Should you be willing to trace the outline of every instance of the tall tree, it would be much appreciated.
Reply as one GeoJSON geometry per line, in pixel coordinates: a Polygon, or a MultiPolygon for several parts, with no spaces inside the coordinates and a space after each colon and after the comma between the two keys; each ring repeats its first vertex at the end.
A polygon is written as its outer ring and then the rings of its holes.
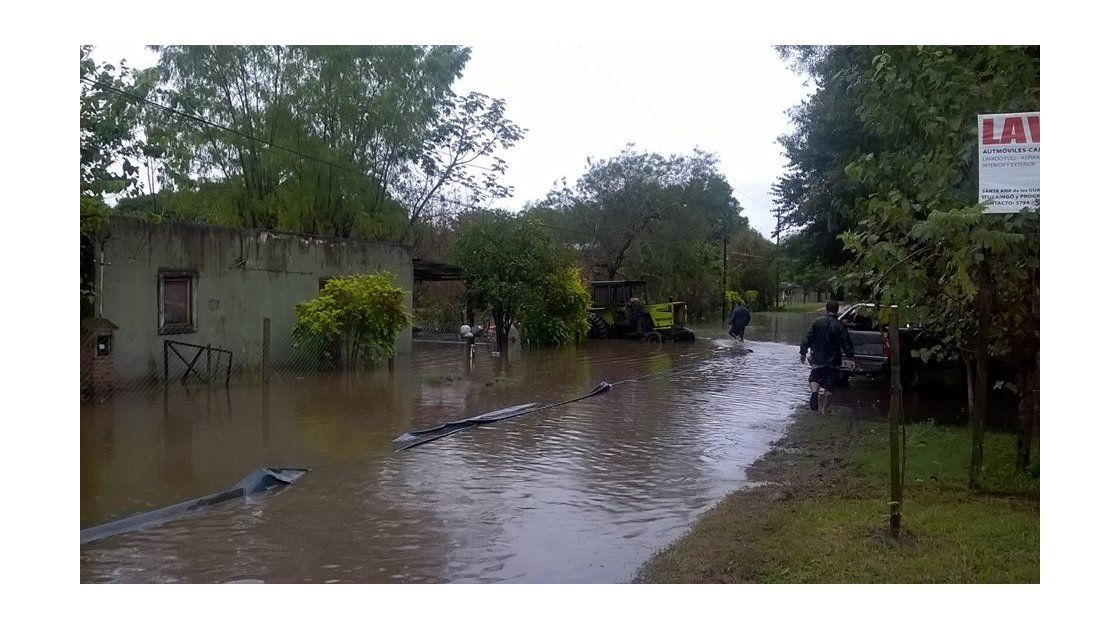
{"type": "Polygon", "coordinates": [[[173,187],[192,189],[207,181],[239,182],[225,202],[235,220],[244,225],[337,235],[365,234],[385,239],[399,233],[408,213],[392,193],[423,155],[421,148],[436,127],[443,107],[453,97],[450,88],[467,62],[470,49],[451,46],[159,46],[162,83],[158,98],[170,107],[218,124],[220,129],[154,109],[147,120],[152,139],[162,148],[166,182],[173,187]]]}
{"type": "Polygon", "coordinates": [[[599,160],[588,160],[588,169],[573,186],[563,183],[529,211],[579,253],[591,277],[614,279],[620,277],[648,279],[653,295],[687,300],[694,312],[701,313],[714,304],[718,310],[722,273],[722,246],[747,227],[747,220],[739,215],[742,210],[714,155],[697,150],[691,154],[663,156],[656,153],[641,153],[629,145],[619,155],[599,160]]]}
{"type": "Polygon", "coordinates": [[[1018,370],[1032,370],[1037,358],[1037,328],[1032,329],[1032,310],[1037,307],[1030,279],[1037,278],[1039,225],[1037,212],[986,216],[976,201],[976,114],[986,112],[1038,110],[1039,102],[1039,52],[1037,47],[914,47],[815,48],[802,51],[822,84],[809,103],[845,104],[834,109],[833,126],[857,130],[835,151],[849,161],[842,167],[848,181],[839,183],[828,177],[814,178],[811,183],[850,201],[851,226],[840,238],[852,258],[846,277],[854,289],[881,302],[913,305],[925,311],[922,322],[945,344],[925,352],[960,356],[969,370],[970,400],[976,445],[971,470],[972,486],[979,483],[986,409],[983,404],[991,384],[985,377],[986,356],[1010,359],[1009,349],[1016,346],[1026,353],[1011,365],[1018,370]],[[977,317],[980,304],[992,306],[993,317],[977,317]]]}
{"type": "Polygon", "coordinates": [[[867,188],[847,177],[844,170],[847,164],[875,148],[877,140],[864,129],[856,114],[858,100],[849,88],[860,78],[852,72],[869,63],[874,53],[872,47],[780,46],[778,52],[794,70],[805,74],[817,88],[811,97],[789,111],[793,131],[778,138],[788,163],[787,170],[774,185],[775,214],[779,221],[777,238],[794,231],[800,234],[799,248],[792,260],[804,262],[797,271],[804,272],[807,266],[822,269],[833,268],[850,259],[837,237],[855,224],[853,214],[857,200],[868,193],[867,188]]]}
{"type": "Polygon", "coordinates": [[[523,138],[525,130],[505,118],[505,102],[474,91],[466,96],[456,96],[441,103],[439,116],[433,124],[415,157],[416,165],[409,174],[404,176],[397,188],[408,209],[408,223],[401,236],[401,242],[415,244],[417,221],[432,219],[432,208],[438,208],[447,199],[440,194],[451,186],[470,195],[469,203],[476,205],[495,199],[509,197],[513,191],[499,179],[507,170],[507,163],[494,153],[499,149],[508,149],[523,138]]]}
{"type": "Polygon", "coordinates": [[[143,94],[152,88],[151,76],[128,67],[123,61],[120,65],[96,63],[92,57],[93,46],[81,46],[80,51],[80,191],[82,200],[83,224],[105,206],[104,199],[107,195],[119,196],[139,193],[141,166],[144,156],[143,138],[139,131],[139,103],[113,90],[124,90],[143,94]]]}
{"type": "Polygon", "coordinates": [[[152,77],[144,72],[138,72],[124,64],[96,63],[92,57],[93,46],[80,46],[80,202],[81,264],[80,279],[83,314],[91,314],[88,309],[95,299],[96,245],[102,237],[101,227],[110,210],[106,197],[119,198],[137,195],[141,190],[141,166],[145,159],[145,147],[139,129],[139,105],[135,100],[124,97],[118,91],[126,91],[143,94],[152,88],[152,77]]]}

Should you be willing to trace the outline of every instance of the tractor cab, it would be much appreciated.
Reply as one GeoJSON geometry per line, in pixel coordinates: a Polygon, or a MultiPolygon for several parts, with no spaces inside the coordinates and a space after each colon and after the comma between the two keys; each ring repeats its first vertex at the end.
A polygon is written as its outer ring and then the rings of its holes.
{"type": "Polygon", "coordinates": [[[610,310],[613,324],[626,325],[637,324],[642,314],[642,306],[648,302],[648,294],[646,293],[644,281],[600,281],[591,283],[591,296],[594,309],[610,310]]]}
{"type": "Polygon", "coordinates": [[[694,333],[687,328],[687,307],[683,302],[649,303],[645,280],[619,280],[615,281],[596,281],[590,283],[592,306],[589,310],[588,319],[591,326],[589,336],[593,338],[628,338],[660,343],[666,340],[691,341],[695,339],[694,333]]]}

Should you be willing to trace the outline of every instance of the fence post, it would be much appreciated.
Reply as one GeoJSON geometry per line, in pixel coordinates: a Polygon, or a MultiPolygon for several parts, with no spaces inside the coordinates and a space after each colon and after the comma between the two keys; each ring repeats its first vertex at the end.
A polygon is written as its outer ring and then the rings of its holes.
{"type": "Polygon", "coordinates": [[[263,320],[263,337],[262,366],[262,378],[263,382],[268,383],[270,379],[272,369],[271,360],[271,325],[270,318],[266,317],[263,320]]]}
{"type": "Polygon", "coordinates": [[[898,538],[901,521],[902,481],[899,460],[899,425],[902,413],[901,355],[898,308],[893,306],[889,310],[889,337],[891,369],[891,389],[889,413],[890,469],[890,532],[893,537],[898,538]]]}
{"type": "Polygon", "coordinates": [[[207,384],[211,384],[213,375],[211,344],[210,346],[209,342],[206,346],[207,366],[207,374],[206,378],[207,384]]]}
{"type": "Polygon", "coordinates": [[[168,349],[169,342],[165,340],[163,346],[163,356],[164,378],[164,386],[166,387],[168,383],[169,378],[168,349]]]}

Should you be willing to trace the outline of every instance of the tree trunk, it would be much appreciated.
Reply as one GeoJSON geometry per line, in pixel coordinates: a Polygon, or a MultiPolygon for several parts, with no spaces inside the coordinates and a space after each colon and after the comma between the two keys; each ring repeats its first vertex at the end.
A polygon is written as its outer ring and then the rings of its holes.
{"type": "Polygon", "coordinates": [[[971,420],[973,412],[975,408],[975,376],[974,372],[973,359],[968,357],[966,352],[962,350],[961,357],[965,367],[966,375],[967,403],[967,408],[968,416],[971,420]]]}
{"type": "Polygon", "coordinates": [[[1015,468],[1018,472],[1025,473],[1029,470],[1034,426],[1036,393],[1038,389],[1038,370],[1037,363],[1032,362],[1020,370],[1019,386],[1020,392],[1020,398],[1018,408],[1018,430],[1015,468]]]}
{"type": "Polygon", "coordinates": [[[352,372],[357,370],[359,358],[359,338],[355,335],[350,335],[347,354],[347,370],[352,372]]]}
{"type": "Polygon", "coordinates": [[[1017,371],[1017,383],[1019,390],[1019,400],[1017,410],[1017,432],[1015,468],[1017,472],[1025,472],[1029,462],[1031,445],[1030,440],[1029,386],[1028,384],[1027,367],[1020,367],[1017,371]]]}
{"type": "Polygon", "coordinates": [[[980,267],[978,306],[978,322],[975,393],[974,404],[970,418],[972,442],[969,483],[970,489],[978,489],[983,465],[983,448],[985,424],[988,412],[990,335],[993,287],[990,265],[987,259],[988,253],[986,249],[980,267]]]}
{"type": "MultiPolygon", "coordinates": [[[[1040,378],[1039,349],[1036,341],[1032,334],[1027,336],[1030,344],[1027,360],[1022,362],[1020,385],[1020,396],[1016,461],[1016,470],[1026,473],[1029,469],[1033,435],[1037,427],[1040,378]]],[[[1035,269],[1031,271],[1032,298],[1031,318],[1028,320],[1029,332],[1037,333],[1039,325],[1039,270],[1035,269]]]]}
{"type": "Polygon", "coordinates": [[[506,315],[502,309],[493,309],[492,313],[494,320],[497,351],[504,356],[508,347],[508,340],[510,323],[507,319],[506,315]]]}

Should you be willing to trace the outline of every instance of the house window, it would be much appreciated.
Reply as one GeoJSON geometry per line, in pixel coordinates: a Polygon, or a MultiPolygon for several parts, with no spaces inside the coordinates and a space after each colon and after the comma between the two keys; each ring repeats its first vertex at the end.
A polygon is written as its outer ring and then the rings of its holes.
{"type": "Polygon", "coordinates": [[[158,289],[159,309],[159,334],[172,334],[193,332],[197,330],[196,301],[197,273],[191,271],[160,271],[158,289]]]}

